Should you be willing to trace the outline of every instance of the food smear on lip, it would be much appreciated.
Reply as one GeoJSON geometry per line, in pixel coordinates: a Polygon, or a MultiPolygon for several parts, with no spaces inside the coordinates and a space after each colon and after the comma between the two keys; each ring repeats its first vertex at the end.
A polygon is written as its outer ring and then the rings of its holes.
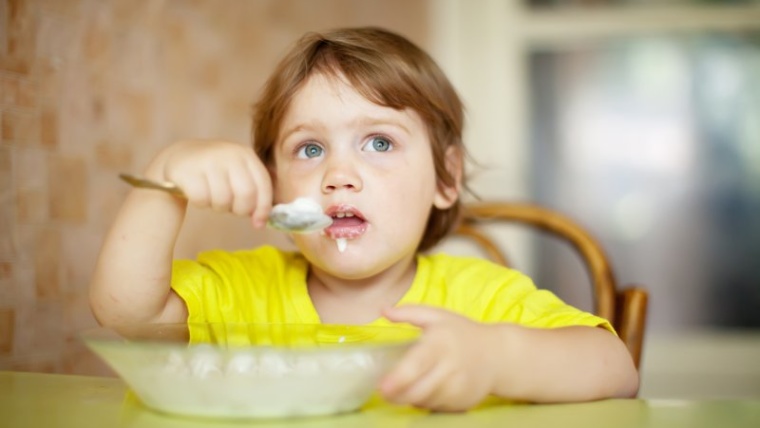
{"type": "Polygon", "coordinates": [[[364,234],[367,228],[368,224],[360,212],[351,206],[345,205],[332,207],[327,210],[327,214],[331,216],[333,220],[332,224],[324,230],[325,234],[328,238],[336,240],[341,239],[355,239],[364,234]]]}

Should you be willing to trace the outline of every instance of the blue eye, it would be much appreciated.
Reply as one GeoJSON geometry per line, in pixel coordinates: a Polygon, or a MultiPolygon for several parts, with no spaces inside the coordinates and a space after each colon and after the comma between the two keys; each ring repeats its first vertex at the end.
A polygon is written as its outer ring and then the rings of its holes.
{"type": "Polygon", "coordinates": [[[296,155],[300,158],[314,158],[320,156],[323,152],[323,148],[316,144],[310,143],[311,144],[306,144],[300,147],[296,155]]]}
{"type": "Polygon", "coordinates": [[[392,150],[392,142],[388,139],[384,137],[376,136],[378,137],[372,137],[369,142],[365,145],[365,149],[369,151],[384,152],[392,150]]]}

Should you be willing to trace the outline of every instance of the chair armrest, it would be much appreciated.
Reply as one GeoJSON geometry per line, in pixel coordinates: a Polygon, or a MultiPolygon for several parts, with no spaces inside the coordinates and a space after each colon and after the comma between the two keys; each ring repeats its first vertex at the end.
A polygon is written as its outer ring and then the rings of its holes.
{"type": "Polygon", "coordinates": [[[621,289],[617,294],[616,309],[616,318],[614,321],[614,325],[621,339],[625,344],[631,354],[637,368],[640,366],[648,305],[648,292],[643,286],[630,286],[621,289]]]}

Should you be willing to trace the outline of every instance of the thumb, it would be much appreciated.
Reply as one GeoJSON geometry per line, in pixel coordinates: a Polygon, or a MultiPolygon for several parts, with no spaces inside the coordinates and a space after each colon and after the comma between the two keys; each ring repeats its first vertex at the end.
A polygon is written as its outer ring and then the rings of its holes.
{"type": "Polygon", "coordinates": [[[424,328],[436,323],[445,317],[446,311],[442,309],[423,305],[406,305],[402,306],[389,308],[383,311],[383,315],[390,320],[394,322],[408,323],[419,327],[424,328]]]}

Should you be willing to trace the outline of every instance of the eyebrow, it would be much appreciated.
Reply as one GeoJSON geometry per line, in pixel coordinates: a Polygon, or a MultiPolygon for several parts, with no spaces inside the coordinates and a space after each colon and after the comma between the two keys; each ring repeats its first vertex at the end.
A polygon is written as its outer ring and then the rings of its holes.
{"type": "Polygon", "coordinates": [[[375,126],[382,125],[394,127],[399,128],[407,134],[411,134],[408,128],[398,121],[397,120],[383,119],[379,119],[371,117],[363,117],[353,122],[352,125],[356,124],[364,126],[375,126]]]}
{"type": "Polygon", "coordinates": [[[320,123],[306,123],[300,124],[294,127],[286,132],[284,132],[280,138],[280,141],[284,141],[288,139],[292,134],[305,130],[324,129],[324,127],[320,123]]]}
{"type": "MultiPolygon", "coordinates": [[[[354,127],[361,126],[389,126],[398,128],[405,132],[407,135],[411,135],[410,130],[403,124],[396,120],[391,120],[383,118],[366,117],[362,117],[350,122],[349,125],[354,127]]],[[[299,124],[283,133],[280,141],[284,141],[295,133],[306,130],[323,130],[327,128],[321,121],[313,121],[299,124]]]]}

